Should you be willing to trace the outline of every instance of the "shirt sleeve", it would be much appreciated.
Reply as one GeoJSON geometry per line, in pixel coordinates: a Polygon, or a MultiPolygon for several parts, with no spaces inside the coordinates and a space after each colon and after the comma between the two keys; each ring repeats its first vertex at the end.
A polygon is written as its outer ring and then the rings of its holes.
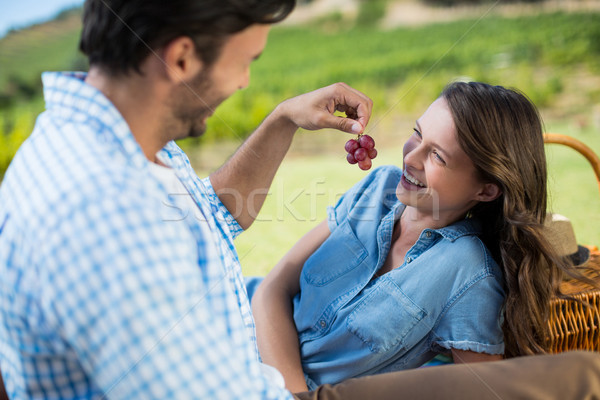
{"type": "Polygon", "coordinates": [[[207,200],[210,205],[212,213],[217,223],[229,233],[228,237],[231,241],[244,231],[234,217],[220,200],[215,192],[209,177],[200,179],[192,167],[188,157],[185,153],[175,142],[171,141],[161,151],[161,155],[172,161],[167,164],[177,169],[183,171],[183,177],[178,175],[179,179],[185,180],[189,179],[195,181],[191,185],[200,190],[203,197],[207,200]]]}
{"type": "Polygon", "coordinates": [[[152,398],[252,398],[257,399],[292,398],[289,393],[270,384],[261,373],[245,330],[235,298],[230,289],[223,271],[213,260],[204,258],[208,241],[182,226],[185,222],[161,221],[158,202],[141,195],[137,198],[114,193],[70,211],[58,229],[41,248],[39,263],[43,263],[42,305],[46,324],[50,332],[59,332],[67,351],[106,396],[111,399],[152,398]]]}
{"type": "Polygon", "coordinates": [[[205,193],[211,205],[211,209],[216,216],[219,223],[224,223],[231,235],[232,239],[234,239],[243,232],[243,228],[239,224],[233,216],[221,201],[215,192],[209,177],[207,177],[200,180],[205,189],[205,193]]]}
{"type": "Polygon", "coordinates": [[[496,278],[490,274],[483,277],[473,284],[452,303],[436,325],[433,331],[433,347],[435,351],[448,350],[453,349],[471,351],[479,353],[498,354],[504,354],[503,333],[501,327],[502,318],[501,313],[504,296],[502,289],[496,278]]]}

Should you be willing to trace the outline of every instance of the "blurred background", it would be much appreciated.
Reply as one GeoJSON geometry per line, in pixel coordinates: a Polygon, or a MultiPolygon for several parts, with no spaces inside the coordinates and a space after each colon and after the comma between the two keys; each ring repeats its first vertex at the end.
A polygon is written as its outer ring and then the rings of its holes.
{"type": "MultiPolygon", "coordinates": [[[[600,0],[496,1],[478,0],[303,0],[287,20],[273,28],[265,52],[253,66],[250,87],[227,100],[210,120],[207,133],[200,139],[180,141],[201,177],[219,167],[275,106],[284,99],[342,80],[369,95],[375,102],[374,114],[366,131],[376,140],[379,155],[373,165],[401,164],[403,142],[410,135],[414,122],[449,82],[457,79],[482,81],[520,89],[537,105],[545,121],[546,131],[570,135],[582,141],[600,155],[600,0]]],[[[44,109],[40,73],[49,70],[87,70],[87,62],[78,52],[82,0],[37,1],[23,0],[0,5],[0,179],[21,143],[29,136],[37,115],[44,109]]],[[[344,192],[367,173],[345,162],[344,144],[350,135],[332,131],[298,132],[289,155],[283,163],[256,223],[235,242],[246,274],[264,275],[302,235],[325,218],[327,205],[333,205],[344,192]]],[[[592,168],[578,152],[559,145],[547,145],[550,174],[550,210],[568,216],[573,222],[579,243],[587,245],[600,245],[600,198],[592,168]]]]}

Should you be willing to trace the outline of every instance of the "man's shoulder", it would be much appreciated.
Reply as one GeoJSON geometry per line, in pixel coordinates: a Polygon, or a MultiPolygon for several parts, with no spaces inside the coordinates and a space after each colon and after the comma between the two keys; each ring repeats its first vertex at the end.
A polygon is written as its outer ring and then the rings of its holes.
{"type": "Polygon", "coordinates": [[[84,137],[89,128],[84,125],[61,124],[61,133],[36,132],[25,142],[15,157],[4,178],[0,192],[0,198],[13,217],[18,217],[31,222],[36,221],[40,223],[48,222],[53,216],[64,217],[80,209],[108,198],[128,198],[132,201],[142,201],[151,194],[142,178],[143,172],[129,165],[125,159],[117,153],[112,154],[101,141],[80,139],[75,141],[65,139],[61,134],[71,129],[77,130],[84,137]]]}

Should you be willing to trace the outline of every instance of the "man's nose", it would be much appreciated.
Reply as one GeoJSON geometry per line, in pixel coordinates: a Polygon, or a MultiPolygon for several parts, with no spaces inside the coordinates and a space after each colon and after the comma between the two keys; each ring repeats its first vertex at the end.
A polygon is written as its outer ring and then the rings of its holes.
{"type": "Polygon", "coordinates": [[[250,80],[250,72],[248,69],[244,75],[238,87],[239,90],[246,89],[244,88],[248,87],[250,80]]]}

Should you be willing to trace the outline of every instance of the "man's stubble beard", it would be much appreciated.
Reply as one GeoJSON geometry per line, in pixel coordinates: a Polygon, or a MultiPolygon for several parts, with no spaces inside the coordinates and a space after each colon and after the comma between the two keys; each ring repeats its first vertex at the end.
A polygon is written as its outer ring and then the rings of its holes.
{"type": "Polygon", "coordinates": [[[215,89],[211,83],[210,75],[211,69],[203,70],[189,82],[181,83],[173,89],[168,100],[168,104],[172,111],[172,116],[171,120],[166,122],[163,132],[174,140],[190,137],[199,137],[206,132],[206,120],[224,100],[223,96],[218,96],[215,89]]]}

